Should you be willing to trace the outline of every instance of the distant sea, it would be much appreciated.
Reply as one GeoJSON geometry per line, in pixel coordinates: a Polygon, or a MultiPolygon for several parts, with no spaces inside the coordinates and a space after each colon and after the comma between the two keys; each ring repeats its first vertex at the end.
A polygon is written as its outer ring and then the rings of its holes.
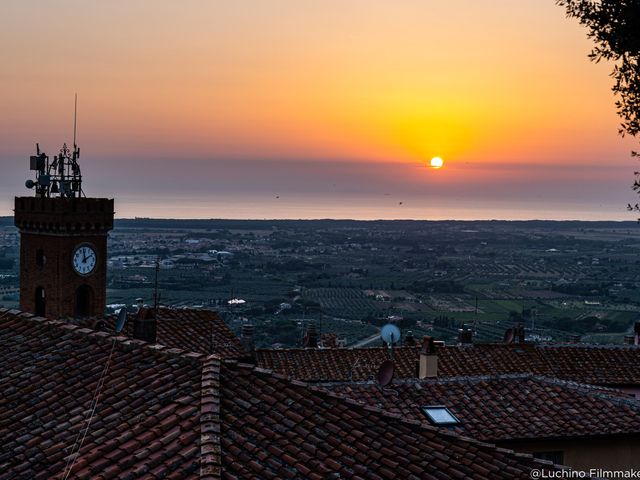
{"type": "MultiPolygon", "coordinates": [[[[633,177],[630,164],[581,165],[539,163],[516,165],[451,163],[437,172],[420,165],[409,164],[341,162],[247,161],[230,162],[198,161],[162,162],[163,168],[147,168],[140,173],[141,164],[131,161],[131,169],[113,168],[110,163],[93,160],[87,164],[85,191],[90,196],[116,198],[116,217],[267,219],[332,219],[503,220],[587,220],[634,221],[638,216],[626,210],[627,203],[640,200],[630,187],[633,177]]],[[[19,170],[10,177],[0,176],[0,215],[12,215],[14,195],[33,195],[24,186],[25,171],[19,170]]]]}
{"type": "Polygon", "coordinates": [[[301,195],[283,195],[253,197],[245,195],[214,195],[191,198],[187,196],[175,196],[168,198],[126,196],[116,197],[116,217],[123,218],[141,217],[164,218],[288,219],[326,219],[387,220],[400,219],[435,220],[534,220],[635,221],[638,215],[627,211],[625,204],[592,204],[544,202],[501,202],[454,200],[441,201],[398,196],[360,196],[356,195],[312,197],[301,195]]]}

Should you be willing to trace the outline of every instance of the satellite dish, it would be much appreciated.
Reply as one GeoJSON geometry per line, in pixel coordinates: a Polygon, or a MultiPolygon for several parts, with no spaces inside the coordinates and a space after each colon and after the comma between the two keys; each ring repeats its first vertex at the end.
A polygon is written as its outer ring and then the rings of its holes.
{"type": "Polygon", "coordinates": [[[503,342],[508,344],[513,343],[515,334],[514,335],[514,330],[512,327],[505,332],[503,339],[503,342]]]}
{"type": "Polygon", "coordinates": [[[119,311],[117,320],[115,328],[115,331],[118,333],[122,331],[126,322],[127,318],[127,313],[126,308],[121,308],[119,311]]]}
{"type": "Polygon", "coordinates": [[[381,328],[381,336],[382,340],[388,344],[392,345],[396,343],[400,340],[401,334],[400,329],[394,324],[387,324],[381,328]]]}
{"type": "Polygon", "coordinates": [[[395,367],[393,360],[386,360],[380,365],[377,376],[378,382],[381,387],[385,387],[392,381],[395,367]]]}
{"type": "Polygon", "coordinates": [[[35,186],[35,182],[33,180],[29,179],[25,182],[25,187],[30,189],[34,187],[35,186]]]}

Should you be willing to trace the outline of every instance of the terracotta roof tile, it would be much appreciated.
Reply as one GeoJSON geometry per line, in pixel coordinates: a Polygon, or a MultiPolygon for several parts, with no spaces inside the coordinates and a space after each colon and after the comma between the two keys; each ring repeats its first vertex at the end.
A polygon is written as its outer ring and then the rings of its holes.
{"type": "MultiPolygon", "coordinates": [[[[74,466],[71,478],[104,474],[106,478],[124,478],[128,473],[138,477],[145,467],[151,441],[162,437],[173,429],[178,434],[193,431],[199,423],[200,364],[189,359],[173,358],[168,363],[166,355],[147,349],[130,350],[116,340],[54,321],[42,322],[13,316],[0,318],[0,363],[4,366],[0,375],[0,455],[11,452],[5,467],[21,478],[32,478],[36,472],[53,479],[64,471],[67,458],[80,431],[84,431],[91,401],[104,368],[113,350],[97,407],[74,466]],[[140,420],[152,416],[156,407],[166,407],[171,410],[170,421],[150,429],[141,426],[140,420]],[[192,399],[184,406],[186,398],[192,399]]],[[[170,464],[164,458],[161,470],[164,476],[179,468],[183,473],[182,478],[198,478],[199,453],[189,447],[170,464]]],[[[190,447],[199,446],[199,437],[195,437],[190,447]]]]}
{"type": "Polygon", "coordinates": [[[585,383],[590,383],[602,385],[640,385],[640,348],[634,345],[606,346],[588,345],[547,345],[538,347],[538,350],[549,366],[554,377],[585,383]]]}
{"type": "Polygon", "coordinates": [[[584,437],[604,435],[640,435],[640,404],[616,391],[608,389],[547,378],[524,375],[508,375],[492,377],[462,377],[438,380],[415,380],[394,382],[390,389],[382,389],[375,383],[338,383],[323,385],[326,389],[347,396],[364,404],[398,414],[403,418],[412,419],[429,424],[420,407],[428,405],[445,405],[460,420],[460,424],[451,428],[456,432],[474,438],[493,442],[514,439],[584,437]]]}
{"type": "MultiPolygon", "coordinates": [[[[640,385],[640,348],[635,346],[566,345],[544,346],[529,344],[476,344],[460,346],[445,346],[437,348],[438,360],[438,378],[462,376],[521,374],[541,375],[580,382],[601,385],[640,385]]],[[[256,351],[256,363],[258,367],[276,372],[290,378],[311,382],[354,381],[367,381],[375,379],[380,364],[389,357],[388,349],[380,347],[356,349],[343,348],[329,349],[278,349],[272,350],[260,349],[256,351]]],[[[417,378],[417,365],[420,347],[402,347],[394,348],[395,378],[417,378]]]]}
{"type": "MultiPolygon", "coordinates": [[[[181,349],[185,355],[199,358],[198,354],[214,354],[222,358],[242,358],[246,356],[239,339],[215,311],[195,309],[177,309],[162,307],[158,310],[157,319],[157,343],[167,347],[170,353],[182,353],[175,349],[181,349]]],[[[134,315],[130,314],[123,331],[123,336],[131,338],[133,334],[133,323],[134,315]]],[[[115,328],[116,316],[111,315],[103,318],[110,332],[101,332],[101,335],[109,334],[115,328]]],[[[97,318],[71,319],[69,321],[93,326],[97,318]]],[[[135,342],[141,341],[131,339],[135,342]]]]}

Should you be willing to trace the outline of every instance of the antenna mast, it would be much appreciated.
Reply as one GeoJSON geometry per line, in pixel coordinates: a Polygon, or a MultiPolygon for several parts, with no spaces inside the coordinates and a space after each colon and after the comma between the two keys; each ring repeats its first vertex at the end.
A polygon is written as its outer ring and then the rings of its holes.
{"type": "Polygon", "coordinates": [[[82,176],[78,161],[80,154],[80,150],[77,146],[77,94],[75,94],[74,107],[74,127],[73,151],[64,143],[58,154],[51,158],[45,153],[40,151],[39,145],[36,143],[36,155],[30,157],[30,170],[35,171],[35,179],[29,179],[25,182],[25,186],[30,189],[35,188],[36,197],[45,198],[55,197],[64,198],[79,198],[85,196],[82,187],[82,176]]]}
{"type": "Polygon", "coordinates": [[[158,255],[156,259],[155,274],[154,299],[154,311],[157,312],[158,307],[160,298],[159,295],[158,282],[159,272],[160,262],[160,258],[158,255]]]}
{"type": "Polygon", "coordinates": [[[77,93],[75,93],[74,108],[74,132],[73,139],[74,153],[77,147],[76,141],[77,113],[77,93]]]}

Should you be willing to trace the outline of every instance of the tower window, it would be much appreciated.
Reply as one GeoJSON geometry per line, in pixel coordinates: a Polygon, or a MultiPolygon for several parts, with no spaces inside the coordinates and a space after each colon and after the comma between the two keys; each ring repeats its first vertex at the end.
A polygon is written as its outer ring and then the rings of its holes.
{"type": "Polygon", "coordinates": [[[94,295],[91,287],[87,285],[81,285],[76,292],[76,317],[86,317],[92,315],[93,299],[94,295]]]}
{"type": "Polygon", "coordinates": [[[46,258],[44,254],[44,250],[41,248],[36,251],[36,262],[37,266],[42,268],[45,264],[46,262],[46,258]]]}
{"type": "Polygon", "coordinates": [[[46,300],[45,289],[40,286],[36,288],[35,295],[35,314],[38,316],[45,316],[46,312],[46,300]]]}

